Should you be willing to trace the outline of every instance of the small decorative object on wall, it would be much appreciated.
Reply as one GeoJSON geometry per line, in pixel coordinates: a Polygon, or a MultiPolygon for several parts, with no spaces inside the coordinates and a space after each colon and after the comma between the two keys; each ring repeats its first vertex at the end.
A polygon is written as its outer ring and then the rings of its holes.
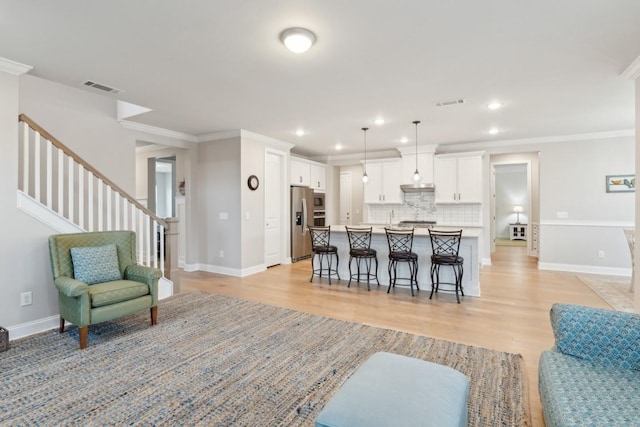
{"type": "Polygon", "coordinates": [[[250,175],[247,181],[248,186],[250,190],[255,191],[259,186],[259,181],[257,176],[253,175],[250,175]]]}
{"type": "Polygon", "coordinates": [[[185,187],[186,183],[184,178],[183,180],[178,183],[178,191],[180,195],[185,196],[185,187]]]}
{"type": "Polygon", "coordinates": [[[606,193],[631,192],[635,192],[635,175],[606,175],[606,193]]]}

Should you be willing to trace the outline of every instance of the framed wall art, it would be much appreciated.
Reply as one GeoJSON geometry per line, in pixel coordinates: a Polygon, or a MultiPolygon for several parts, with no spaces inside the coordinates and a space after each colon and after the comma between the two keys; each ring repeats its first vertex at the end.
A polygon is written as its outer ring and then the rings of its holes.
{"type": "Polygon", "coordinates": [[[632,192],[635,192],[635,175],[606,175],[606,192],[609,193],[632,192]]]}

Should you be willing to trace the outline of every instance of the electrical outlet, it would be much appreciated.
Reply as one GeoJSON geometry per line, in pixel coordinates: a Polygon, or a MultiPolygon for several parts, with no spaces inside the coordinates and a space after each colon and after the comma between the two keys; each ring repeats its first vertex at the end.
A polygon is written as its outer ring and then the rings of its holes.
{"type": "Polygon", "coordinates": [[[20,300],[21,306],[25,306],[32,305],[32,292],[30,291],[28,292],[22,292],[20,295],[20,300]]]}
{"type": "Polygon", "coordinates": [[[605,258],[605,252],[602,250],[598,250],[598,255],[597,255],[599,259],[601,259],[605,258]]]}
{"type": "Polygon", "coordinates": [[[219,252],[219,256],[220,258],[224,258],[224,250],[220,250],[219,252]]]}
{"type": "Polygon", "coordinates": [[[228,220],[229,216],[227,212],[220,212],[219,215],[219,219],[222,220],[228,220]]]}

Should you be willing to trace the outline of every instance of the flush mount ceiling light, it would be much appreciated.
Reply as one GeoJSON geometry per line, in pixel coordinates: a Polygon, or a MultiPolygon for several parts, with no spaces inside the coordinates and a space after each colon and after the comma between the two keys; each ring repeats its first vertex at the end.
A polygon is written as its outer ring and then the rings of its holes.
{"type": "Polygon", "coordinates": [[[500,109],[503,105],[501,102],[495,101],[490,103],[486,106],[491,110],[495,110],[500,109]]]}
{"type": "Polygon", "coordinates": [[[401,144],[402,142],[403,144],[408,142],[408,138],[406,137],[402,137],[400,140],[401,144]]]}
{"type": "Polygon", "coordinates": [[[305,131],[302,129],[297,129],[295,132],[296,135],[300,137],[304,136],[305,135],[305,131]]]}
{"type": "Polygon", "coordinates": [[[316,41],[316,37],[314,33],[304,28],[290,28],[283,31],[280,35],[280,39],[285,46],[291,51],[295,53],[302,53],[308,50],[316,41]]]}
{"type": "Polygon", "coordinates": [[[385,120],[382,118],[378,118],[374,120],[374,123],[377,125],[381,125],[385,123],[385,120]]]}
{"type": "Polygon", "coordinates": [[[342,150],[343,147],[342,146],[340,143],[336,143],[335,148],[335,150],[339,151],[342,150]]]}
{"type": "Polygon", "coordinates": [[[490,129],[489,130],[489,134],[494,135],[499,133],[499,129],[495,127],[494,127],[490,129]]]}

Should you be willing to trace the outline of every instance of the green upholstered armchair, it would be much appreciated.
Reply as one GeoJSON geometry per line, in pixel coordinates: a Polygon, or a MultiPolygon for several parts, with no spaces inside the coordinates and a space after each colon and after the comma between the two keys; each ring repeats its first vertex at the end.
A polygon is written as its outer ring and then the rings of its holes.
{"type": "Polygon", "coordinates": [[[78,326],[81,350],[87,347],[88,326],[137,312],[146,308],[150,309],[152,326],[157,323],[158,279],[162,276],[160,270],[139,265],[136,261],[135,233],[131,231],[107,231],[52,235],[49,239],[49,246],[54,282],[58,290],[58,302],[60,314],[60,333],[64,332],[65,320],[78,326]]]}

